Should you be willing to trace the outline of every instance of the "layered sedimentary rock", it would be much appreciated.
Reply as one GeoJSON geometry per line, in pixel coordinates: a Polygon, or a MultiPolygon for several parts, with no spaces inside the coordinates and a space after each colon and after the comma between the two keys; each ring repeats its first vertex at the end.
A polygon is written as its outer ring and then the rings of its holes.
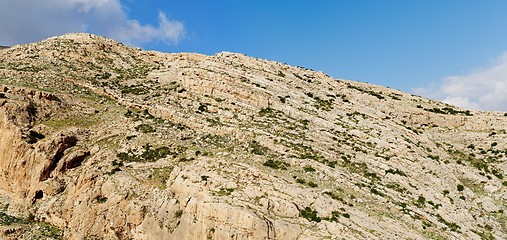
{"type": "Polygon", "coordinates": [[[470,111],[387,88],[353,81],[334,79],[323,73],[234,53],[220,53],[213,56],[185,53],[160,53],[131,48],[109,39],[87,34],[69,34],[32,44],[15,46],[0,51],[0,234],[7,239],[44,237],[59,239],[414,239],[450,238],[462,239],[507,238],[506,209],[506,113],[470,111]]]}

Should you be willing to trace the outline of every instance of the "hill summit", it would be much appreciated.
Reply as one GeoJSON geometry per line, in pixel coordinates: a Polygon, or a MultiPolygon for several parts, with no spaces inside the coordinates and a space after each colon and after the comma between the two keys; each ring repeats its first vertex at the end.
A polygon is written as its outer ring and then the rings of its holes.
{"type": "Polygon", "coordinates": [[[131,48],[110,39],[89,34],[68,34],[31,44],[14,46],[0,51],[0,234],[7,239],[33,238],[66,239],[507,239],[507,182],[504,178],[507,171],[507,113],[470,111],[380,86],[333,78],[323,73],[235,53],[224,52],[211,56],[187,53],[164,53],[131,48]]]}

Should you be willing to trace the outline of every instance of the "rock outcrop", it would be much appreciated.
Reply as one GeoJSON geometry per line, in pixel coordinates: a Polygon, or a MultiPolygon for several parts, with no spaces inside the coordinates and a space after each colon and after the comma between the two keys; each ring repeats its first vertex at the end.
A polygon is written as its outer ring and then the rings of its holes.
{"type": "Polygon", "coordinates": [[[30,44],[11,47],[0,51],[0,234],[7,239],[55,238],[76,239],[492,239],[507,239],[507,183],[504,179],[507,169],[507,113],[470,111],[387,88],[353,81],[334,79],[323,73],[239,54],[223,52],[213,56],[185,53],[161,53],[131,48],[109,39],[88,34],[69,34],[30,44]]]}

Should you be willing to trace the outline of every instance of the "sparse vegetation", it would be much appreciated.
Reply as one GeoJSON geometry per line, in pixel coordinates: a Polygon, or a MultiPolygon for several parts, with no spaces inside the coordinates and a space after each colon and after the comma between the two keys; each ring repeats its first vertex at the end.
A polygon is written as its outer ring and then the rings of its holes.
{"type": "Polygon", "coordinates": [[[315,172],[316,171],[315,168],[314,168],[311,166],[306,166],[302,169],[306,172],[315,172]]]}
{"type": "Polygon", "coordinates": [[[319,110],[321,109],[327,111],[331,111],[333,108],[332,103],[333,105],[334,99],[332,97],[328,99],[323,99],[318,96],[317,96],[310,92],[306,92],[308,93],[305,93],[308,97],[313,98],[315,102],[314,105],[315,108],[319,110]]]}
{"type": "Polygon", "coordinates": [[[405,188],[401,186],[397,183],[389,183],[384,186],[386,187],[393,190],[398,192],[401,193],[405,193],[409,191],[405,188]]]}
{"type": "Polygon", "coordinates": [[[382,92],[377,92],[370,90],[363,89],[359,87],[348,84],[348,88],[354,89],[362,93],[365,93],[375,97],[381,100],[386,98],[382,95],[382,92]]]}
{"type": "Polygon", "coordinates": [[[108,198],[101,195],[100,195],[95,198],[97,202],[103,204],[101,203],[105,203],[108,199],[108,198]]]}
{"type": "Polygon", "coordinates": [[[180,218],[183,214],[183,210],[180,209],[180,210],[175,211],[175,215],[174,213],[175,218],[180,218]]]}
{"type": "Polygon", "coordinates": [[[204,113],[208,112],[208,108],[209,104],[206,104],[200,103],[198,109],[198,113],[204,113]]]}
{"type": "Polygon", "coordinates": [[[421,194],[414,202],[414,206],[415,205],[420,208],[423,208],[425,206],[426,200],[421,194]]]}
{"type": "Polygon", "coordinates": [[[278,96],[278,98],[280,101],[280,102],[285,104],[286,103],[288,98],[290,98],[290,96],[278,96]]]}
{"type": "Polygon", "coordinates": [[[217,195],[222,196],[228,196],[232,194],[232,191],[233,193],[235,189],[233,188],[221,188],[217,193],[217,195]]]}
{"type": "Polygon", "coordinates": [[[259,115],[262,117],[266,116],[269,117],[276,117],[278,112],[277,110],[270,108],[263,108],[259,111],[259,115]]]}
{"type": "Polygon", "coordinates": [[[461,227],[455,223],[453,222],[446,221],[443,217],[438,214],[436,214],[437,220],[442,223],[446,225],[450,230],[455,232],[459,231],[459,230],[461,227]]]}
{"type": "Polygon", "coordinates": [[[371,187],[373,188],[370,188],[370,192],[373,194],[384,197],[385,195],[385,194],[376,188],[375,187],[371,187]]]}
{"type": "Polygon", "coordinates": [[[457,115],[472,116],[473,114],[468,110],[463,111],[454,109],[449,107],[446,107],[442,108],[424,108],[426,111],[435,113],[440,114],[457,115]]]}
{"type": "Polygon", "coordinates": [[[296,178],[296,182],[300,184],[306,184],[306,180],[305,180],[301,178],[296,178]]]}
{"type": "Polygon", "coordinates": [[[28,134],[28,135],[23,136],[23,138],[27,143],[32,144],[36,143],[40,140],[45,138],[45,135],[37,132],[33,130],[30,130],[28,134]]]}
{"type": "Polygon", "coordinates": [[[6,214],[5,213],[0,211],[0,225],[7,226],[14,224],[26,224],[29,222],[26,220],[21,218],[17,218],[6,214]]]}
{"type": "Polygon", "coordinates": [[[131,85],[133,86],[124,87],[121,91],[122,94],[126,94],[141,95],[147,94],[149,91],[147,88],[141,85],[131,85]]]}
{"type": "Polygon", "coordinates": [[[313,188],[319,187],[318,186],[318,184],[317,184],[312,181],[308,181],[307,185],[313,188]]]}
{"type": "Polygon", "coordinates": [[[263,163],[264,166],[269,167],[274,169],[287,170],[287,167],[289,167],[289,164],[285,162],[277,160],[268,159],[267,161],[263,163]]]}
{"type": "Polygon", "coordinates": [[[201,138],[204,143],[220,148],[224,148],[229,147],[231,146],[229,145],[231,141],[230,137],[222,135],[205,134],[202,138],[201,138]]]}
{"type": "Polygon", "coordinates": [[[384,172],[386,173],[393,174],[403,176],[407,176],[404,172],[398,169],[389,169],[384,172]]]}
{"type": "Polygon", "coordinates": [[[126,152],[121,152],[117,153],[117,156],[120,160],[130,162],[153,162],[165,157],[168,155],[174,155],[177,153],[172,152],[169,148],[164,146],[153,149],[151,145],[147,144],[143,146],[143,150],[140,154],[135,152],[131,149],[130,149],[126,152]]]}
{"type": "Polygon", "coordinates": [[[258,142],[254,140],[249,143],[250,152],[257,155],[266,155],[269,149],[268,148],[263,146],[258,142]]]}
{"type": "Polygon", "coordinates": [[[321,222],[322,219],[319,216],[318,218],[317,212],[309,207],[305,207],[304,209],[299,210],[300,214],[300,216],[308,220],[308,221],[321,222]]]}
{"type": "Polygon", "coordinates": [[[0,235],[8,238],[12,234],[16,232],[23,231],[28,231],[28,229],[33,229],[30,234],[36,239],[54,239],[59,240],[63,239],[63,230],[55,227],[47,223],[33,220],[33,217],[23,218],[14,217],[4,213],[3,211],[0,211],[0,226],[9,226],[14,225],[16,226],[16,230],[12,232],[8,229],[7,229],[0,235]]]}
{"type": "MultiPolygon", "coordinates": [[[[364,83],[333,79],[325,74],[232,53],[221,53],[211,57],[191,54],[140,52],[136,49],[108,42],[103,46],[89,39],[84,43],[61,40],[45,45],[33,44],[0,51],[0,114],[7,133],[6,142],[13,140],[17,145],[0,144],[7,154],[4,172],[6,185],[20,192],[28,204],[13,207],[36,214],[24,219],[2,213],[3,201],[14,201],[0,196],[0,225],[9,227],[0,234],[7,238],[45,239],[58,237],[35,237],[10,234],[25,225],[38,231],[54,231],[62,238],[63,233],[32,220],[46,217],[50,221],[59,221],[65,211],[58,203],[62,199],[90,210],[91,216],[111,223],[110,232],[120,238],[130,239],[133,232],[114,219],[124,219],[124,214],[111,209],[104,215],[101,211],[115,204],[135,204],[132,214],[136,221],[148,216],[165,215],[155,226],[172,233],[188,217],[183,209],[194,204],[194,195],[212,206],[199,209],[205,215],[216,215],[216,220],[203,228],[197,220],[200,238],[242,237],[258,230],[238,228],[227,237],[229,220],[246,227],[252,221],[263,222],[267,238],[280,238],[278,226],[294,226],[295,235],[334,238],[341,226],[358,238],[377,238],[392,236],[402,239],[417,236],[431,239],[506,238],[507,221],[501,196],[507,186],[505,179],[505,131],[501,117],[504,113],[478,111],[474,113],[435,101],[364,83]],[[75,135],[79,141],[68,149],[62,141],[68,135],[75,135]],[[38,180],[40,171],[45,173],[37,190],[25,184],[38,180]],[[79,187],[81,197],[72,196],[66,190],[68,186],[79,187]],[[236,212],[242,209],[252,212],[247,220],[236,212]],[[28,176],[23,169],[36,170],[37,176],[28,176]],[[14,163],[11,152],[20,156],[14,163]],[[79,175],[78,182],[67,181],[79,175]],[[216,207],[225,206],[227,211],[220,211],[216,207]]],[[[81,226],[97,227],[96,219],[75,219],[77,215],[62,217],[81,226]]],[[[71,223],[69,236],[76,236],[71,223]]],[[[98,239],[105,238],[99,234],[88,238],[98,239]]]]}
{"type": "Polygon", "coordinates": [[[142,124],[137,126],[136,125],[135,130],[143,133],[152,133],[156,131],[155,128],[154,128],[148,124],[142,124]]]}
{"type": "Polygon", "coordinates": [[[165,189],[166,187],[166,183],[169,178],[173,168],[172,166],[169,166],[165,167],[153,169],[153,173],[151,174],[150,178],[153,182],[154,186],[159,188],[160,189],[165,189]]]}

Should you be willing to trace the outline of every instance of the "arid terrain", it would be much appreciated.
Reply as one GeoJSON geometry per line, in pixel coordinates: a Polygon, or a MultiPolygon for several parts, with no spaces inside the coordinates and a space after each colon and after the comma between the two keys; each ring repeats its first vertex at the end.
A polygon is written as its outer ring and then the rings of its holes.
{"type": "Polygon", "coordinates": [[[0,49],[0,238],[5,239],[507,239],[507,113],[466,110],[392,89],[359,82],[332,78],[324,73],[235,53],[224,52],[211,56],[187,53],[164,53],[131,48],[109,39],[89,34],[69,34],[30,44],[0,49]]]}

